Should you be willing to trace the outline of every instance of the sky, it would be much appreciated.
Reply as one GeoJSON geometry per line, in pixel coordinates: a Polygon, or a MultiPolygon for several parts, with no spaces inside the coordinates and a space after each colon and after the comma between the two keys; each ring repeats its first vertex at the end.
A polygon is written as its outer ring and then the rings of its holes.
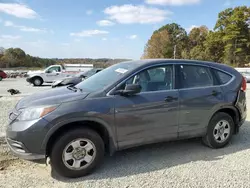
{"type": "Polygon", "coordinates": [[[145,45],[155,30],[166,24],[174,22],[180,24],[188,32],[194,27],[205,25],[212,30],[217,20],[218,13],[226,8],[245,5],[250,7],[250,0],[98,0],[15,0],[0,0],[0,46],[5,48],[14,47],[22,48],[25,52],[33,56],[37,56],[47,58],[119,58],[138,59],[142,56],[145,45]]]}

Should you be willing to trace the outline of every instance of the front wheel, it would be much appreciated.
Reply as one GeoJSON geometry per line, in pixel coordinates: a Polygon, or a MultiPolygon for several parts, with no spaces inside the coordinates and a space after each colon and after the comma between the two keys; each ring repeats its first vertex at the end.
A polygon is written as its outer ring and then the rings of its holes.
{"type": "Polygon", "coordinates": [[[90,173],[100,164],[103,159],[104,155],[104,144],[102,139],[99,134],[92,130],[83,128],[85,129],[76,129],[68,131],[57,139],[50,153],[51,165],[54,170],[59,174],[66,177],[75,178],[80,177],[86,175],[90,173]]]}
{"type": "Polygon", "coordinates": [[[36,86],[41,86],[43,84],[43,80],[42,79],[38,77],[39,78],[34,78],[33,81],[33,85],[36,86]]]}
{"type": "Polygon", "coordinates": [[[208,146],[212,148],[221,148],[227,145],[229,142],[231,140],[235,124],[231,116],[226,113],[220,112],[213,116],[209,123],[206,136],[203,137],[203,142],[208,146]]]}
{"type": "Polygon", "coordinates": [[[0,76],[0,80],[1,82],[3,78],[0,76]]]}

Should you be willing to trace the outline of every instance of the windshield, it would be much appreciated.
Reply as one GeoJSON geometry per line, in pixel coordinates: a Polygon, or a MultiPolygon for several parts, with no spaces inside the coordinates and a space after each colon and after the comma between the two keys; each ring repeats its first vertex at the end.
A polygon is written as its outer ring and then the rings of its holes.
{"type": "Polygon", "coordinates": [[[96,91],[104,89],[107,86],[113,83],[123,76],[127,72],[132,70],[138,66],[138,63],[132,62],[124,62],[122,63],[116,64],[105,69],[87,79],[80,83],[76,85],[76,87],[84,90],[91,91],[96,91]]]}

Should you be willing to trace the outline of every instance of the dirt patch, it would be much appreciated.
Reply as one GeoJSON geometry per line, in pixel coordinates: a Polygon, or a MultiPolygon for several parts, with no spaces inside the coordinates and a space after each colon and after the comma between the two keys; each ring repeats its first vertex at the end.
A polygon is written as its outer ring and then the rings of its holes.
{"type": "Polygon", "coordinates": [[[12,166],[16,164],[16,163],[20,163],[20,160],[18,158],[11,154],[11,153],[8,147],[7,148],[7,143],[6,143],[4,138],[0,138],[0,171],[6,170],[9,166],[12,166]]]}

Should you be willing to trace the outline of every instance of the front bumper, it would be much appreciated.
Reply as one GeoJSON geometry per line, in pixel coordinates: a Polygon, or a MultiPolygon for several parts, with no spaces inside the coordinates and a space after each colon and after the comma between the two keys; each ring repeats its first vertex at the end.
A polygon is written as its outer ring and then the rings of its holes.
{"type": "Polygon", "coordinates": [[[47,128],[46,128],[49,124],[47,121],[42,118],[41,119],[29,121],[21,121],[15,120],[11,122],[8,126],[6,130],[6,139],[7,143],[13,154],[20,158],[28,160],[32,160],[45,159],[46,155],[46,152],[44,147],[43,146],[43,141],[47,132],[47,128]]]}
{"type": "Polygon", "coordinates": [[[32,83],[31,78],[29,77],[25,79],[27,80],[26,81],[30,83],[32,83]]]}
{"type": "Polygon", "coordinates": [[[45,154],[37,154],[29,153],[25,147],[23,143],[16,141],[15,141],[11,139],[6,137],[6,141],[8,146],[13,154],[18,157],[22,159],[29,160],[37,160],[44,159],[46,158],[45,154]]]}

